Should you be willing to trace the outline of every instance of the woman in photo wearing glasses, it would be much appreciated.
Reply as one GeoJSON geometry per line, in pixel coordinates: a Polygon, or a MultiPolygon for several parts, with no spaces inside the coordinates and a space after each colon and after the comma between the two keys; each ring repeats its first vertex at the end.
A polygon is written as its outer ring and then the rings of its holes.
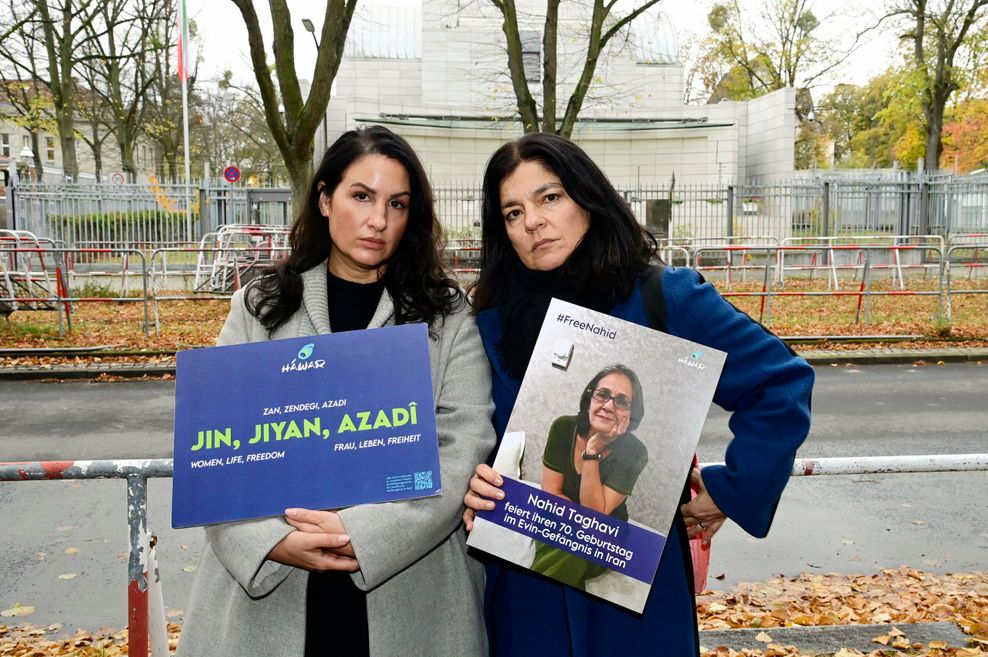
{"type": "MultiPolygon", "coordinates": [[[[554,494],[625,522],[629,519],[626,502],[648,460],[647,448],[631,431],[638,426],[644,413],[642,389],[637,375],[629,368],[619,364],[604,368],[593,377],[580,396],[578,415],[557,417],[550,429],[544,453],[541,486],[544,491],[554,494]]],[[[605,568],[565,551],[538,541],[531,569],[583,590],[586,582],[606,572],[605,568]]]]}

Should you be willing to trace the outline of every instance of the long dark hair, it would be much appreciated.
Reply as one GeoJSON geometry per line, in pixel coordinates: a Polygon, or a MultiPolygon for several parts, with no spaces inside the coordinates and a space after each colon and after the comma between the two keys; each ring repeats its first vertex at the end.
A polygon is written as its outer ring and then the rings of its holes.
{"type": "Polygon", "coordinates": [[[483,182],[482,226],[483,235],[480,275],[473,291],[474,308],[478,311],[501,304],[499,283],[512,266],[520,263],[509,240],[500,206],[500,185],[522,162],[537,161],[558,176],[564,188],[577,204],[590,214],[590,226],[581,243],[563,266],[571,284],[577,289],[591,286],[615,303],[630,293],[636,277],[657,253],[656,239],[640,225],[628,205],[600,169],[580,147],[568,139],[554,134],[533,133],[499,147],[489,160],[483,182]]]}
{"type": "Polygon", "coordinates": [[[604,368],[595,375],[582,393],[579,403],[579,411],[577,415],[576,426],[577,434],[586,437],[590,429],[589,411],[592,395],[601,379],[610,374],[618,373],[628,378],[632,385],[632,392],[633,396],[628,431],[636,429],[644,415],[645,410],[644,406],[643,389],[635,372],[626,366],[619,364],[615,364],[604,368]]]}
{"type": "Polygon", "coordinates": [[[319,210],[320,194],[332,195],[348,167],[362,157],[374,154],[384,156],[401,163],[408,175],[411,194],[407,227],[396,250],[388,262],[383,276],[385,288],[394,300],[397,323],[424,322],[431,324],[437,315],[446,315],[461,303],[462,297],[458,287],[442,266],[440,255],[444,242],[442,230],[434,211],[433,193],[424,170],[412,147],[401,137],[383,126],[368,126],[346,131],[328,148],[309,185],[305,199],[290,231],[290,254],[266,271],[266,275],[258,279],[248,297],[247,308],[270,332],[279,327],[301,306],[303,287],[301,273],[320,264],[330,255],[331,243],[327,220],[319,210]]]}

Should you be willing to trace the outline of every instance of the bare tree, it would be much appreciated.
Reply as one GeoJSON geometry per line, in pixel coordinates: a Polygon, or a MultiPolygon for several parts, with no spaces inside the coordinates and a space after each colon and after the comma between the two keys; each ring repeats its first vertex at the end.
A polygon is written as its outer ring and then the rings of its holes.
{"type": "Polygon", "coordinates": [[[228,71],[215,89],[204,88],[196,95],[193,109],[195,120],[191,136],[192,148],[205,159],[219,166],[236,162],[246,181],[254,180],[265,185],[283,184],[289,177],[281,154],[267,126],[262,102],[256,88],[237,85],[232,80],[232,74],[228,71]]]}
{"type": "Polygon", "coordinates": [[[113,130],[119,149],[123,171],[132,181],[136,176],[135,147],[142,128],[146,106],[145,97],[157,77],[151,60],[154,52],[168,49],[168,44],[161,44],[146,36],[154,33],[161,21],[173,18],[166,15],[163,0],[104,0],[97,10],[98,20],[89,23],[88,56],[85,60],[87,78],[93,81],[92,91],[103,99],[111,111],[113,130]]]}
{"type": "Polygon", "coordinates": [[[64,174],[74,180],[79,175],[75,143],[75,96],[76,86],[73,77],[74,68],[83,59],[89,37],[87,33],[95,17],[95,9],[100,3],[95,0],[31,0],[25,3],[8,0],[11,15],[25,21],[20,30],[0,43],[0,58],[4,59],[20,77],[38,81],[49,91],[60,141],[64,174]]]}
{"type": "Polygon", "coordinates": [[[104,144],[112,134],[114,124],[112,109],[103,97],[93,91],[99,83],[92,68],[87,66],[83,66],[79,68],[81,84],[76,99],[77,114],[81,124],[86,126],[87,130],[80,130],[78,135],[89,147],[93,154],[94,166],[94,174],[97,182],[101,182],[103,178],[104,158],[104,144]]]}
{"type": "MultiPolygon", "coordinates": [[[[175,65],[174,51],[171,45],[177,42],[177,21],[172,19],[177,13],[176,0],[163,0],[161,15],[167,18],[157,21],[154,31],[147,36],[153,45],[149,54],[149,65],[153,72],[145,99],[143,129],[146,135],[157,143],[158,176],[175,182],[179,175],[179,160],[183,137],[182,115],[181,84],[175,65]]],[[[194,72],[197,67],[193,64],[193,71],[188,78],[188,92],[192,105],[197,76],[194,72]]],[[[195,23],[189,25],[192,40],[196,38],[195,23]]]]}
{"type": "Polygon", "coordinates": [[[286,0],[269,0],[273,30],[274,73],[277,79],[277,87],[272,77],[267,58],[267,50],[252,0],[231,0],[239,9],[247,28],[251,59],[263,106],[267,125],[286,165],[297,198],[303,198],[312,170],[314,136],[323,118],[330,99],[332,83],[339,69],[346,36],[358,0],[327,0],[319,42],[320,45],[308,97],[303,99],[295,67],[292,21],[286,0]]]}
{"type": "Polygon", "coordinates": [[[639,3],[626,13],[620,16],[613,11],[617,0],[593,0],[586,45],[586,51],[575,87],[570,95],[562,117],[558,118],[558,49],[560,18],[559,14],[560,0],[547,0],[543,34],[542,67],[542,110],[540,118],[537,101],[530,88],[526,74],[522,41],[519,26],[518,12],[514,0],[490,0],[503,17],[502,28],[506,39],[509,71],[519,113],[525,133],[547,132],[570,136],[587,97],[600,57],[611,40],[649,8],[657,4],[659,0],[650,0],[639,3]]]}
{"type": "Polygon", "coordinates": [[[988,0],[898,0],[887,16],[905,25],[906,29],[901,38],[912,46],[911,58],[917,77],[925,123],[926,148],[925,163],[926,170],[937,170],[943,150],[942,138],[945,109],[952,94],[961,88],[962,73],[955,65],[959,51],[965,47],[975,26],[983,21],[988,0]]]}

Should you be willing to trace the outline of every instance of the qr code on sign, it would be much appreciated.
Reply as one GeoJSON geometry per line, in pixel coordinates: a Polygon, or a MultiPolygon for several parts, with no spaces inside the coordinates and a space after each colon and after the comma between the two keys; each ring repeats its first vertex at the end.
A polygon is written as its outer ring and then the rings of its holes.
{"type": "Polygon", "coordinates": [[[428,489],[433,487],[432,478],[432,471],[414,472],[414,484],[415,490],[419,490],[428,489]]]}

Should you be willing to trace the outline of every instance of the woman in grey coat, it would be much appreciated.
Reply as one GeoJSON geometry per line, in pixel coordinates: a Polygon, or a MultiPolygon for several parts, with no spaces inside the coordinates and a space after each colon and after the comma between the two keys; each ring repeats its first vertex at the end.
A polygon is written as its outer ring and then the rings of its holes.
{"type": "Polygon", "coordinates": [[[326,511],[291,509],[279,517],[209,526],[179,647],[182,656],[251,655],[470,656],[487,654],[482,613],[483,573],[476,562],[467,558],[461,521],[462,496],[474,466],[493,448],[489,370],[477,330],[458,287],[443,271],[439,258],[441,234],[425,172],[409,144],[385,128],[373,127],[346,132],[325,153],[291,233],[291,254],[235,296],[218,344],[231,344],[425,321],[430,327],[430,353],[444,494],[439,497],[326,511]]]}

